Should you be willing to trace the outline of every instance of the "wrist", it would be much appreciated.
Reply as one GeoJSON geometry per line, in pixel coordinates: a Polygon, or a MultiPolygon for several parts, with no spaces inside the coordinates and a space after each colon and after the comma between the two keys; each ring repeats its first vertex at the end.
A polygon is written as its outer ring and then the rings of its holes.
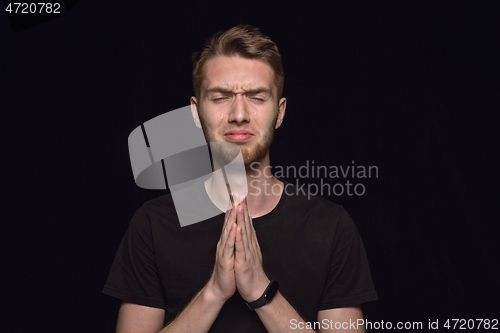
{"type": "Polygon", "coordinates": [[[279,288],[279,284],[277,281],[273,281],[268,284],[268,285],[263,294],[256,300],[252,302],[247,302],[247,305],[249,309],[253,311],[254,310],[264,306],[272,301],[274,297],[277,293],[279,288]]]}
{"type": "Polygon", "coordinates": [[[212,304],[218,304],[222,305],[231,297],[224,297],[220,291],[213,282],[212,278],[205,286],[200,293],[204,300],[212,304]]]}
{"type": "Polygon", "coordinates": [[[254,290],[254,292],[250,295],[249,300],[246,301],[248,302],[252,302],[260,298],[263,294],[271,281],[266,277],[266,278],[261,281],[254,290]]]}

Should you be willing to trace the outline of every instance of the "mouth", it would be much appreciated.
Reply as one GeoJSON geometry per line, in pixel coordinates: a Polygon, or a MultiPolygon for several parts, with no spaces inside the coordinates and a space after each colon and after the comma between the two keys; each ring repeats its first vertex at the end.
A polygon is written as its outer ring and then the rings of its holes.
{"type": "Polygon", "coordinates": [[[254,135],[254,134],[248,131],[244,130],[233,130],[225,133],[224,136],[228,141],[235,142],[245,142],[251,139],[254,135]]]}

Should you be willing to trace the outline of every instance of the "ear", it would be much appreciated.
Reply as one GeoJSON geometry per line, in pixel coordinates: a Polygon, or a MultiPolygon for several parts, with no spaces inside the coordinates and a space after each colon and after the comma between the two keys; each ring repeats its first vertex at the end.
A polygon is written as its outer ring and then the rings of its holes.
{"type": "Polygon", "coordinates": [[[199,117],[197,103],[196,97],[192,96],[190,100],[191,110],[192,115],[196,126],[201,129],[201,123],[199,117]]]}
{"type": "Polygon", "coordinates": [[[279,102],[278,111],[278,115],[275,127],[275,129],[277,129],[282,125],[285,114],[286,106],[287,101],[286,98],[281,98],[279,102]]]}

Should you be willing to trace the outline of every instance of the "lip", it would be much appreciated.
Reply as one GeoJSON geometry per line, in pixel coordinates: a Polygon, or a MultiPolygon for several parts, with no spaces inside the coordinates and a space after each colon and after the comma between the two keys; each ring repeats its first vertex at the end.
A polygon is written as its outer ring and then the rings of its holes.
{"type": "Polygon", "coordinates": [[[235,142],[244,142],[249,140],[254,136],[252,132],[245,130],[233,130],[226,132],[223,136],[230,141],[235,142]]]}

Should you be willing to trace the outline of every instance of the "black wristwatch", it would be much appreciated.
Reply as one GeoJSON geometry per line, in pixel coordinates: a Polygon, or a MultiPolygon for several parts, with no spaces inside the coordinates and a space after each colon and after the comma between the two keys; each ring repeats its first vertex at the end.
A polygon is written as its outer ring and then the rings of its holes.
{"type": "Polygon", "coordinates": [[[254,310],[266,304],[270,301],[272,300],[278,290],[279,286],[278,282],[277,281],[273,281],[271,282],[270,282],[265,291],[261,297],[255,301],[248,303],[249,302],[246,303],[250,310],[254,310]]]}

